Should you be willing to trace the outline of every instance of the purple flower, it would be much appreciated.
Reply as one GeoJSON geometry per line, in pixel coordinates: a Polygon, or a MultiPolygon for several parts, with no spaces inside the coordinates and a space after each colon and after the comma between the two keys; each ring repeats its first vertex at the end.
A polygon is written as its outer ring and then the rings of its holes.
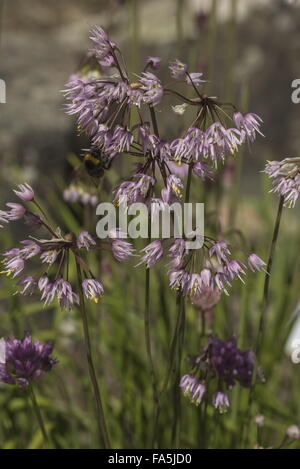
{"type": "MultiPolygon", "coordinates": [[[[180,386],[185,395],[193,402],[199,404],[202,400],[207,388],[214,387],[214,381],[218,387],[230,389],[237,383],[245,387],[251,387],[254,369],[254,355],[251,350],[243,352],[237,348],[235,338],[226,341],[210,336],[207,344],[198,355],[190,357],[190,364],[194,373],[185,375],[181,379],[180,386]]],[[[212,397],[212,404],[221,413],[226,412],[229,406],[229,400],[227,394],[222,391],[216,391],[212,397]]]]}
{"type": "Polygon", "coordinates": [[[182,190],[184,187],[182,182],[181,179],[176,176],[172,174],[167,177],[167,186],[166,188],[174,193],[176,197],[181,198],[182,196],[182,190]]]}
{"type": "Polygon", "coordinates": [[[143,250],[141,251],[146,253],[142,256],[140,263],[136,265],[140,265],[145,262],[147,268],[151,268],[152,267],[159,262],[160,262],[163,257],[163,249],[162,244],[160,240],[155,240],[144,248],[143,250]]]}
{"type": "Polygon", "coordinates": [[[213,180],[213,173],[209,166],[206,162],[198,162],[193,164],[192,169],[193,173],[199,178],[203,181],[204,181],[207,179],[213,180]]]}
{"type": "Polygon", "coordinates": [[[209,337],[208,344],[205,349],[206,353],[205,357],[209,364],[212,371],[218,379],[223,380],[228,387],[232,387],[236,381],[245,387],[250,387],[252,383],[252,379],[254,367],[254,353],[250,350],[243,352],[237,347],[235,337],[227,341],[224,341],[216,337],[209,337]]]}
{"type": "Polygon", "coordinates": [[[222,413],[226,413],[230,405],[228,397],[226,393],[219,391],[213,395],[213,405],[222,415],[222,413]]]}
{"type": "Polygon", "coordinates": [[[69,188],[65,189],[63,193],[63,197],[65,201],[70,202],[80,202],[85,205],[89,204],[93,206],[97,205],[99,200],[97,195],[91,191],[92,192],[90,192],[86,190],[82,188],[84,187],[74,185],[72,184],[69,188]]]}
{"type": "Polygon", "coordinates": [[[119,230],[112,230],[109,235],[109,236],[112,240],[111,244],[113,256],[119,261],[124,261],[128,260],[131,256],[133,256],[135,251],[131,243],[128,242],[123,239],[120,239],[126,237],[126,234],[119,230]]]}
{"type": "Polygon", "coordinates": [[[209,253],[209,254],[211,258],[214,254],[217,258],[218,262],[222,263],[222,261],[224,262],[228,262],[228,256],[230,256],[230,251],[227,245],[224,241],[219,241],[214,243],[212,247],[210,248],[209,253]]]}
{"type": "Polygon", "coordinates": [[[281,162],[275,161],[268,162],[264,170],[267,175],[271,178],[273,187],[271,191],[280,195],[284,197],[284,203],[286,207],[293,208],[300,194],[300,168],[298,162],[295,158],[287,158],[281,162]]]}
{"type": "Polygon", "coordinates": [[[38,377],[43,373],[51,371],[52,367],[58,362],[51,357],[53,346],[50,344],[43,344],[39,341],[32,341],[31,335],[26,335],[22,340],[14,339],[5,339],[5,357],[4,364],[1,360],[0,367],[0,380],[5,383],[15,385],[13,384],[18,384],[22,386],[27,386],[30,382],[32,380],[38,377]]]}
{"type": "Polygon", "coordinates": [[[44,294],[45,290],[46,292],[47,287],[50,282],[50,281],[49,277],[45,274],[41,276],[38,282],[38,287],[41,293],[44,294]]]}
{"type": "Polygon", "coordinates": [[[90,35],[91,33],[90,38],[94,45],[94,49],[93,50],[96,56],[96,57],[100,62],[107,57],[110,53],[112,49],[112,45],[111,41],[110,41],[107,33],[100,27],[96,27],[91,30],[90,35]]]}
{"type": "Polygon", "coordinates": [[[31,276],[27,276],[23,278],[18,282],[18,285],[22,286],[22,288],[20,291],[21,294],[26,295],[32,295],[35,291],[37,287],[37,283],[35,279],[31,276]]]}
{"type": "Polygon", "coordinates": [[[4,261],[5,269],[2,273],[9,275],[7,276],[12,275],[13,279],[14,278],[20,274],[24,269],[25,265],[23,259],[17,256],[11,258],[4,261]]]}
{"type": "Polygon", "coordinates": [[[182,179],[186,177],[188,173],[188,165],[181,162],[176,162],[171,160],[171,161],[168,162],[168,166],[172,174],[182,179]]]}
{"type": "Polygon", "coordinates": [[[108,152],[120,153],[124,151],[129,151],[131,145],[133,141],[133,137],[132,133],[128,130],[118,125],[115,129],[110,143],[106,150],[108,152]]]}
{"type": "Polygon", "coordinates": [[[289,426],[286,430],[286,435],[291,439],[295,440],[299,440],[300,438],[300,430],[299,426],[295,425],[291,425],[293,426],[289,426]]]}
{"type": "Polygon", "coordinates": [[[177,269],[181,267],[184,261],[185,257],[187,253],[186,246],[186,241],[182,238],[177,238],[172,245],[169,250],[169,252],[168,256],[172,258],[172,259],[168,265],[170,265],[173,269],[177,269]]]}
{"type": "Polygon", "coordinates": [[[80,248],[84,248],[87,250],[89,250],[92,246],[96,245],[96,243],[92,236],[86,231],[81,231],[79,235],[77,237],[77,246],[80,250],[80,248]]]}
{"type": "Polygon", "coordinates": [[[183,63],[176,59],[175,61],[171,62],[170,61],[169,68],[171,72],[171,76],[176,79],[182,78],[186,73],[187,69],[187,65],[183,63]]]}
{"type": "Polygon", "coordinates": [[[212,309],[220,300],[221,296],[221,292],[218,288],[214,288],[210,286],[204,286],[201,291],[201,293],[197,295],[191,296],[191,303],[196,306],[200,308],[203,311],[208,311],[212,309]]]}
{"type": "Polygon", "coordinates": [[[206,82],[206,80],[202,80],[201,78],[203,75],[203,73],[188,73],[186,76],[186,83],[191,86],[200,86],[201,84],[206,82]]]}
{"type": "Polygon", "coordinates": [[[102,284],[99,280],[93,279],[84,279],[82,283],[83,290],[85,295],[87,299],[93,300],[96,303],[98,303],[104,293],[104,289],[102,284]]]}
{"type": "Polygon", "coordinates": [[[189,281],[185,288],[184,292],[190,296],[198,295],[202,292],[203,284],[201,275],[196,273],[192,273],[189,277],[189,281]]]}
{"type": "Polygon", "coordinates": [[[159,57],[154,57],[150,56],[146,58],[146,66],[150,66],[153,69],[159,69],[161,64],[162,59],[159,57]]]}
{"type": "Polygon", "coordinates": [[[152,177],[142,173],[136,173],[133,177],[135,181],[124,181],[115,191],[114,203],[118,206],[122,204],[131,204],[147,197],[150,187],[154,185],[155,179],[152,177]]]}
{"type": "Polygon", "coordinates": [[[226,264],[224,268],[224,272],[227,277],[229,282],[233,280],[237,277],[243,282],[242,276],[240,275],[245,274],[244,267],[245,269],[245,265],[240,262],[235,260],[232,260],[226,264]]]}
{"type": "Polygon", "coordinates": [[[157,105],[161,102],[164,92],[162,84],[160,80],[153,74],[149,72],[143,72],[140,78],[141,88],[144,93],[143,99],[146,104],[152,104],[153,106],[157,105]]]}
{"type": "Polygon", "coordinates": [[[171,269],[168,273],[169,277],[169,283],[171,288],[177,290],[181,289],[181,290],[185,291],[186,287],[189,283],[190,278],[190,274],[183,269],[179,269],[179,270],[175,269],[171,269]]]}
{"type": "Polygon", "coordinates": [[[6,216],[7,220],[11,221],[15,221],[20,219],[24,216],[26,212],[26,208],[20,204],[16,203],[9,203],[5,204],[11,209],[9,212],[6,212],[6,216]]]}
{"type": "MultiPolygon", "coordinates": [[[[0,223],[8,223],[7,214],[7,212],[0,210],[0,223]]],[[[1,228],[3,228],[3,225],[0,225],[1,228]]]]}
{"type": "Polygon", "coordinates": [[[162,199],[158,198],[153,198],[153,197],[148,200],[148,207],[150,208],[151,214],[151,219],[152,221],[156,220],[157,214],[158,216],[160,212],[164,212],[167,208],[166,204],[164,203],[162,199]]]}
{"type": "Polygon", "coordinates": [[[51,265],[55,262],[58,256],[59,252],[60,251],[54,250],[46,250],[48,251],[44,251],[41,255],[40,258],[42,262],[51,265]]]}
{"type": "Polygon", "coordinates": [[[267,264],[259,257],[254,253],[253,253],[248,256],[248,265],[249,267],[253,272],[258,271],[262,271],[266,272],[266,271],[264,267],[267,264]]]}
{"type": "Polygon", "coordinates": [[[263,136],[259,129],[263,121],[259,116],[253,113],[248,113],[244,115],[239,112],[233,114],[233,120],[236,126],[241,132],[241,140],[243,141],[247,140],[251,142],[255,141],[256,133],[258,133],[263,136]]]}
{"type": "Polygon", "coordinates": [[[41,247],[35,242],[31,240],[25,240],[20,242],[25,246],[19,252],[22,258],[26,260],[31,258],[32,257],[33,257],[40,253],[41,249],[41,247]]]}
{"type": "Polygon", "coordinates": [[[18,185],[18,187],[19,191],[15,190],[14,191],[17,196],[24,201],[30,201],[34,200],[34,192],[30,185],[26,183],[24,184],[22,184],[18,185]]]}
{"type": "Polygon", "coordinates": [[[205,133],[205,139],[202,145],[202,153],[205,158],[209,158],[217,165],[218,160],[224,161],[226,155],[235,155],[241,142],[241,135],[239,129],[228,129],[219,123],[221,122],[215,122],[208,127],[205,133]]]}
{"type": "Polygon", "coordinates": [[[196,405],[199,405],[202,401],[204,395],[206,391],[206,387],[203,383],[198,381],[194,376],[190,375],[185,375],[181,378],[180,385],[181,389],[184,395],[189,398],[192,403],[196,405]]]}
{"type": "Polygon", "coordinates": [[[45,305],[50,304],[56,297],[59,301],[60,306],[63,310],[66,308],[70,310],[74,307],[74,304],[79,304],[79,300],[78,295],[73,292],[72,288],[70,283],[62,278],[57,279],[52,283],[47,276],[43,276],[38,283],[38,287],[42,293],[41,300],[43,300],[45,305]]]}

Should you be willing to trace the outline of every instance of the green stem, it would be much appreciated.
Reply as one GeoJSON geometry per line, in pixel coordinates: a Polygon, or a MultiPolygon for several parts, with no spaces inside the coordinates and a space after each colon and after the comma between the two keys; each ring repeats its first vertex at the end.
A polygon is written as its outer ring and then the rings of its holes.
{"type": "Polygon", "coordinates": [[[78,282],[79,289],[80,307],[81,317],[83,326],[85,347],[86,349],[86,355],[90,377],[93,388],[96,404],[97,413],[98,419],[99,430],[102,437],[105,449],[111,448],[111,446],[104,413],[100,391],[96,375],[95,368],[93,360],[89,328],[87,315],[86,311],[83,291],[82,286],[82,277],[81,268],[79,263],[76,258],[76,263],[78,282]]]}
{"type": "MultiPolygon", "coordinates": [[[[174,406],[174,417],[172,433],[172,448],[178,448],[180,443],[180,425],[181,421],[180,394],[180,389],[179,384],[180,380],[181,364],[184,343],[185,325],[185,305],[183,295],[180,291],[177,298],[178,317],[178,329],[176,326],[175,347],[175,361],[175,376],[173,392],[174,406]]],[[[189,202],[190,198],[192,175],[192,164],[190,164],[188,170],[187,183],[185,197],[185,203],[189,202]]]]}
{"type": "Polygon", "coordinates": [[[255,351],[257,360],[258,359],[263,339],[264,330],[265,326],[266,312],[268,307],[269,301],[269,292],[270,280],[272,268],[275,252],[281,220],[284,202],[284,197],[281,196],[279,202],[278,208],[272,239],[266,271],[264,284],[263,295],[263,300],[261,314],[260,318],[258,331],[255,351]]]}
{"type": "MultiPolygon", "coordinates": [[[[274,227],[272,239],[269,254],[264,283],[263,294],[263,298],[261,311],[256,342],[255,351],[256,361],[254,369],[253,376],[252,385],[249,394],[247,420],[247,427],[249,427],[251,415],[251,410],[253,401],[255,384],[257,376],[257,369],[262,345],[263,341],[264,331],[265,327],[266,315],[269,303],[269,290],[272,267],[274,259],[276,246],[279,232],[282,214],[284,203],[284,198],[285,197],[281,196],[279,201],[276,219],[274,227]]],[[[247,428],[245,434],[245,438],[244,442],[248,441],[247,440],[247,428]]]]}
{"type": "Polygon", "coordinates": [[[41,411],[36,399],[35,393],[33,387],[31,383],[29,383],[28,390],[29,388],[29,393],[34,411],[36,415],[39,426],[42,433],[45,444],[49,447],[50,446],[49,442],[49,438],[45,428],[41,411]]]}
{"type": "MultiPolygon", "coordinates": [[[[145,314],[144,318],[145,328],[145,337],[147,357],[149,364],[151,378],[153,398],[154,414],[153,434],[152,443],[153,448],[158,444],[158,428],[160,409],[160,404],[159,393],[155,373],[151,344],[151,333],[150,326],[151,322],[150,301],[150,269],[146,267],[145,290],[145,314]]],[[[153,129],[155,134],[159,137],[159,132],[158,125],[154,108],[152,105],[149,105],[150,112],[153,129]]],[[[148,216],[148,244],[151,240],[151,211],[148,216]]],[[[153,168],[153,173],[155,170],[153,168]]]]}
{"type": "Polygon", "coordinates": [[[151,336],[150,325],[151,321],[150,302],[150,272],[149,268],[146,268],[145,287],[145,316],[144,318],[145,334],[146,352],[149,365],[152,387],[153,398],[154,412],[154,419],[153,440],[152,442],[155,446],[157,438],[157,432],[158,420],[160,405],[159,400],[159,396],[155,374],[154,364],[153,360],[151,344],[151,336]]]}

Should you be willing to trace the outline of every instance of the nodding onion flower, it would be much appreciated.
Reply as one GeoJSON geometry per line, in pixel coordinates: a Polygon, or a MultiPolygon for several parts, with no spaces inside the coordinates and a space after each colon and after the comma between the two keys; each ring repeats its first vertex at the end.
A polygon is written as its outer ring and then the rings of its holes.
{"type": "Polygon", "coordinates": [[[190,298],[191,302],[197,304],[201,296],[213,295],[218,301],[222,293],[228,294],[228,290],[236,278],[243,282],[248,269],[253,272],[258,271],[265,271],[265,262],[258,256],[252,252],[243,262],[232,258],[230,249],[225,241],[217,241],[212,238],[205,236],[203,246],[198,249],[190,249],[187,240],[183,238],[174,239],[169,243],[169,247],[166,246],[168,240],[163,240],[164,246],[160,240],[154,241],[145,247],[141,252],[143,256],[139,265],[144,262],[148,268],[152,267],[163,259],[164,252],[170,259],[168,266],[169,283],[171,288],[182,291],[182,293],[190,298]],[[201,254],[199,257],[199,250],[201,254]]]}
{"type": "Polygon", "coordinates": [[[292,208],[294,207],[299,196],[300,192],[300,157],[295,157],[293,158],[286,158],[281,161],[271,161],[267,162],[264,172],[268,175],[272,182],[273,186],[271,192],[275,193],[283,197],[285,206],[292,208]]]}
{"type": "MultiPolygon", "coordinates": [[[[115,190],[114,203],[119,205],[126,200],[127,204],[143,201],[149,204],[150,198],[159,198],[165,203],[171,203],[180,198],[184,183],[177,175],[172,173],[172,163],[191,165],[195,176],[202,180],[213,179],[213,170],[228,156],[235,156],[240,146],[246,142],[252,143],[260,132],[262,120],[258,115],[251,113],[242,113],[231,104],[219,102],[217,98],[205,95],[198,90],[203,81],[202,73],[190,71],[188,65],[178,60],[173,60],[169,64],[172,79],[182,81],[194,90],[194,97],[189,97],[177,91],[173,84],[167,85],[153,72],[159,69],[162,61],[159,57],[147,57],[145,69],[135,75],[135,81],[130,81],[125,59],[118,46],[101,27],[94,27],[90,34],[92,45],[87,57],[94,57],[97,64],[85,67],[84,71],[71,76],[64,90],[67,102],[66,109],[68,114],[77,116],[78,131],[88,136],[92,147],[97,149],[104,155],[108,155],[111,161],[120,156],[134,158],[142,161],[130,179],[122,182],[115,190]],[[165,140],[159,134],[155,114],[155,107],[161,104],[165,95],[172,95],[176,101],[176,108],[185,105],[195,110],[193,118],[181,135],[172,140],[165,140]],[[131,108],[136,108],[141,122],[131,125],[131,108]],[[141,106],[150,109],[151,123],[144,119],[140,110],[141,106]],[[157,183],[161,178],[164,186],[159,195],[156,189],[157,183]]],[[[73,188],[69,188],[64,195],[66,200],[81,200],[81,196],[73,188]]]]}
{"type": "MultiPolygon", "coordinates": [[[[46,306],[57,300],[61,308],[71,310],[79,301],[79,294],[74,291],[69,279],[69,261],[72,254],[83,272],[82,289],[84,295],[88,300],[99,301],[105,292],[101,281],[95,278],[85,258],[85,254],[91,250],[101,248],[101,243],[88,232],[83,229],[77,236],[73,233],[62,234],[60,228],[54,229],[43,218],[26,207],[18,204],[8,203],[11,210],[7,212],[1,211],[1,215],[6,222],[23,218],[32,219],[39,219],[39,226],[43,227],[49,234],[49,238],[39,238],[32,236],[20,242],[20,247],[16,247],[6,250],[2,255],[4,268],[1,273],[17,278],[18,293],[22,295],[31,295],[39,291],[41,299],[46,306]],[[42,272],[39,276],[27,274],[29,263],[34,260],[40,263],[42,272]]],[[[111,244],[111,253],[119,260],[127,260],[134,252],[132,245],[127,241],[125,246],[120,244],[122,240],[114,239],[111,244]]],[[[30,196],[28,192],[30,185],[21,186],[23,200],[29,201],[39,207],[33,196],[33,192],[30,187],[30,196]]],[[[28,223],[30,227],[35,227],[35,223],[28,223]]]]}

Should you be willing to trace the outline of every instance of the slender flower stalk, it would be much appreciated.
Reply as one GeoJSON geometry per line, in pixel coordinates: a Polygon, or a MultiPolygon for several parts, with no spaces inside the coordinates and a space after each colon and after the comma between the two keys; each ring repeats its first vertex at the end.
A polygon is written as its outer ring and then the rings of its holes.
{"type": "MultiPolygon", "coordinates": [[[[180,402],[180,393],[179,384],[181,372],[181,363],[183,351],[185,330],[185,307],[184,298],[181,290],[178,294],[177,304],[178,308],[178,329],[176,333],[177,354],[175,378],[174,383],[174,410],[173,419],[174,417],[172,436],[172,447],[177,448],[179,447],[180,439],[180,419],[181,415],[180,402]]],[[[189,203],[191,190],[192,172],[193,167],[190,163],[188,171],[187,181],[185,197],[185,203],[189,203]]]]}
{"type": "MultiPolygon", "coordinates": [[[[145,310],[144,321],[145,337],[146,349],[150,372],[151,378],[153,399],[154,421],[152,441],[152,446],[155,447],[157,443],[158,439],[158,418],[160,406],[159,394],[157,385],[157,381],[155,373],[152,350],[151,343],[151,320],[150,297],[150,270],[149,265],[146,265],[145,274],[145,310]]],[[[159,131],[154,108],[150,105],[149,107],[152,121],[153,128],[156,136],[159,137],[159,131]]],[[[148,243],[149,244],[151,237],[151,212],[149,209],[148,222],[149,229],[148,236],[149,236],[148,243]]]]}
{"type": "Polygon", "coordinates": [[[45,444],[49,447],[50,447],[50,442],[48,434],[46,430],[42,414],[35,395],[34,389],[32,383],[29,383],[28,388],[29,394],[32,404],[40,429],[42,433],[45,444]]]}
{"type": "Polygon", "coordinates": [[[84,334],[84,338],[86,351],[86,355],[91,382],[93,387],[94,395],[96,403],[97,417],[99,427],[99,431],[104,444],[105,449],[111,448],[111,445],[106,423],[104,411],[97,378],[93,359],[91,343],[88,320],[87,314],[86,312],[84,296],[82,284],[82,277],[81,268],[79,263],[76,258],[77,278],[78,278],[79,298],[79,310],[80,308],[82,322],[84,334]]]}
{"type": "MultiPolygon", "coordinates": [[[[273,233],[269,254],[265,275],[261,313],[259,321],[258,330],[256,339],[255,352],[257,359],[259,358],[263,341],[267,311],[269,303],[269,290],[271,274],[275,253],[278,237],[284,204],[284,196],[280,196],[278,207],[273,233]]],[[[258,370],[256,361],[254,369],[252,385],[250,389],[248,403],[247,426],[249,427],[250,422],[251,418],[251,410],[253,401],[254,393],[254,387],[257,375],[258,370]]],[[[245,429],[245,442],[247,439],[247,429],[245,429]]]]}
{"type": "Polygon", "coordinates": [[[282,214],[284,203],[284,197],[280,196],[279,202],[275,224],[270,248],[269,256],[266,269],[264,285],[263,294],[263,299],[261,312],[256,342],[255,352],[257,356],[259,356],[263,340],[263,336],[265,327],[266,314],[269,302],[269,290],[271,273],[273,264],[276,247],[280,226],[282,214]]]}

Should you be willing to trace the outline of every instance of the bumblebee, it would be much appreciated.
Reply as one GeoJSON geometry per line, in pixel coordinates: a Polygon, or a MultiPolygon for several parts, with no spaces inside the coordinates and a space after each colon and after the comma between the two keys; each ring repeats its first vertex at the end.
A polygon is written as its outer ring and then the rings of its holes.
{"type": "Polygon", "coordinates": [[[83,164],[86,171],[88,175],[96,179],[100,179],[104,174],[106,170],[110,169],[111,164],[112,160],[109,156],[101,152],[100,148],[92,148],[82,155],[83,164]]]}

